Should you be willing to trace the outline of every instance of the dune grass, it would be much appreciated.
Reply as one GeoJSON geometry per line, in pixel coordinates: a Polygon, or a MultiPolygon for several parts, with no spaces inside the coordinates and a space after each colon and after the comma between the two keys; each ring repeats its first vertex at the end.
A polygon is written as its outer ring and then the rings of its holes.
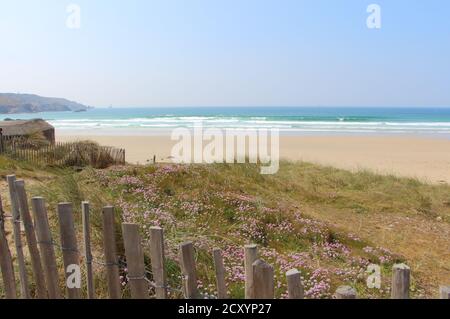
{"type": "MultiPolygon", "coordinates": [[[[177,244],[190,239],[195,243],[201,291],[207,295],[215,295],[211,250],[216,247],[223,248],[230,296],[238,298],[243,296],[243,275],[242,246],[247,243],[259,243],[262,257],[276,267],[277,297],[285,297],[286,290],[284,272],[296,266],[302,273],[308,298],[329,298],[336,287],[343,284],[353,285],[364,298],[388,298],[390,270],[394,262],[406,262],[413,268],[413,297],[436,297],[437,286],[450,278],[449,234],[450,230],[450,187],[446,185],[427,185],[415,180],[362,172],[355,173],[306,163],[294,163],[282,162],[279,174],[271,176],[261,176],[257,167],[250,165],[194,165],[190,166],[170,165],[133,166],[115,167],[104,170],[86,169],[80,173],[69,169],[37,169],[0,157],[0,175],[14,173],[26,179],[30,196],[38,195],[46,198],[54,237],[58,239],[58,225],[55,212],[57,202],[69,201],[74,203],[77,228],[81,244],[81,200],[91,201],[94,255],[102,259],[101,208],[109,203],[115,205],[118,213],[117,224],[123,221],[140,223],[144,246],[148,240],[148,228],[156,224],[164,227],[166,234],[169,284],[178,288],[181,284],[177,244]],[[383,285],[381,290],[367,289],[365,269],[370,262],[382,265],[383,285]]],[[[103,267],[96,265],[96,284],[99,297],[107,297],[103,267]]],[[[119,254],[123,254],[120,231],[117,232],[119,254]]],[[[179,297],[179,292],[173,292],[171,297],[179,297]]],[[[124,285],[124,296],[130,296],[124,285]]]]}

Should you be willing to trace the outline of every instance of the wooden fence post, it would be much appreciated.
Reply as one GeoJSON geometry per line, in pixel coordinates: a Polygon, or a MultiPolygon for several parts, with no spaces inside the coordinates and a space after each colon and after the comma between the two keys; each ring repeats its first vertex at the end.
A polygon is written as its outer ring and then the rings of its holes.
{"type": "Polygon", "coordinates": [[[215,267],[216,281],[218,294],[218,298],[221,299],[228,299],[227,289],[225,277],[225,270],[223,260],[222,250],[217,248],[213,250],[214,265],[215,267]]]}
{"type": "Polygon", "coordinates": [[[410,279],[410,269],[407,265],[403,264],[397,264],[393,266],[392,282],[391,293],[391,299],[409,299],[410,279]]]}
{"type": "Polygon", "coordinates": [[[149,286],[146,280],[146,276],[144,255],[142,247],[141,238],[139,231],[139,226],[136,224],[131,224],[123,223],[122,228],[126,258],[127,259],[128,279],[131,291],[132,299],[148,299],[149,286]]]}
{"type": "Polygon", "coordinates": [[[38,240],[42,256],[42,262],[44,269],[45,278],[47,283],[48,294],[50,299],[61,299],[61,294],[59,289],[58,274],[54,249],[54,243],[52,238],[48,221],[47,211],[45,205],[45,200],[41,197],[34,197],[32,200],[32,209],[33,211],[36,229],[36,233],[38,240]]]}
{"type": "Polygon", "coordinates": [[[23,252],[22,240],[20,226],[20,214],[18,200],[15,188],[16,175],[8,175],[7,178],[8,185],[11,205],[12,218],[12,222],[14,238],[14,242],[16,250],[16,255],[18,263],[19,275],[21,294],[21,299],[27,299],[31,298],[29,289],[28,284],[28,280],[26,267],[25,260],[23,252]]]}
{"type": "Polygon", "coordinates": [[[356,299],[357,297],[357,293],[355,289],[349,286],[341,286],[336,290],[335,294],[335,298],[338,299],[356,299]]]}
{"type": "Polygon", "coordinates": [[[3,130],[4,129],[0,128],[0,154],[2,154],[5,152],[4,143],[3,134],[3,130]]]}
{"type": "Polygon", "coordinates": [[[272,266],[261,260],[256,260],[253,264],[253,290],[252,297],[255,299],[274,299],[274,270],[272,266]]]}
{"type": "Polygon", "coordinates": [[[17,294],[15,280],[14,267],[13,265],[11,251],[10,251],[5,230],[5,226],[4,222],[5,214],[3,208],[3,204],[0,196],[0,264],[2,275],[6,299],[17,299],[17,294]]]}
{"type": "Polygon", "coordinates": [[[60,203],[58,206],[58,213],[60,229],[61,248],[63,254],[64,270],[66,281],[65,285],[66,287],[69,299],[81,299],[81,274],[79,263],[79,253],[77,244],[76,235],[73,217],[73,208],[71,203],[60,203]],[[77,279],[80,280],[78,283],[77,279]],[[80,278],[75,277],[80,276],[80,278]]]}
{"type": "Polygon", "coordinates": [[[20,212],[24,226],[26,238],[30,254],[31,263],[36,284],[37,299],[44,299],[48,298],[43,268],[42,267],[40,254],[37,243],[36,235],[32,219],[30,214],[24,180],[17,180],[15,183],[15,187],[18,200],[19,204],[20,212]]]}
{"type": "Polygon", "coordinates": [[[450,299],[450,286],[441,286],[440,289],[440,299],[450,299]]]}
{"type": "Polygon", "coordinates": [[[162,228],[158,227],[150,227],[150,253],[152,270],[153,276],[156,286],[156,295],[157,299],[167,299],[167,283],[165,267],[164,237],[164,233],[162,228]]]}
{"type": "Polygon", "coordinates": [[[86,268],[86,273],[87,289],[88,299],[95,299],[95,292],[93,272],[92,261],[93,261],[91,249],[90,234],[90,211],[88,202],[82,202],[82,219],[83,229],[84,249],[86,268]]]}
{"type": "Polygon", "coordinates": [[[291,269],[293,270],[289,270],[286,274],[288,290],[288,298],[291,299],[304,299],[304,288],[302,283],[301,276],[300,272],[296,269],[291,269]]]}
{"type": "Polygon", "coordinates": [[[183,278],[183,288],[184,294],[186,299],[198,299],[200,296],[198,289],[197,270],[196,272],[195,254],[194,247],[192,242],[186,242],[180,245],[180,257],[181,267],[183,278]]]}
{"type": "Polygon", "coordinates": [[[253,292],[253,264],[258,258],[258,252],[257,245],[246,245],[244,248],[244,257],[245,279],[245,299],[254,299],[253,292]]]}
{"type": "Polygon", "coordinates": [[[115,222],[115,218],[114,207],[108,206],[103,209],[103,240],[105,259],[107,275],[108,287],[110,299],[121,299],[121,289],[119,273],[119,269],[117,253],[116,242],[115,222]]]}

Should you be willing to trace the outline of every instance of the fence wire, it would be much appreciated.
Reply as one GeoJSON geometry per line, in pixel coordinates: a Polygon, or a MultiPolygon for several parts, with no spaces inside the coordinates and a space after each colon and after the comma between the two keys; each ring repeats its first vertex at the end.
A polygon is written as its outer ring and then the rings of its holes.
{"type": "MultiPolygon", "coordinates": [[[[153,277],[153,272],[146,266],[144,275],[140,277],[135,277],[125,276],[127,285],[134,280],[145,280],[149,285],[151,287],[155,289],[159,288],[163,288],[167,290],[167,291],[184,294],[183,288],[175,288],[168,285],[164,286],[159,286],[154,282],[149,279],[148,276],[153,277]]],[[[107,263],[100,261],[100,257],[90,255],[93,257],[89,261],[94,264],[104,267],[116,266],[120,268],[127,269],[127,263],[123,261],[119,255],[116,263],[107,263]]],[[[62,252],[67,251],[71,251],[78,254],[87,260],[86,254],[78,249],[66,248],[56,242],[52,239],[51,241],[47,242],[37,241],[38,244],[50,245],[57,248],[62,252]]],[[[19,220],[15,222],[23,223],[19,220]]],[[[8,216],[8,218],[12,218],[12,216],[8,216]]]]}
{"type": "MultiPolygon", "coordinates": [[[[99,266],[104,267],[116,266],[120,268],[126,273],[127,263],[123,261],[123,256],[117,256],[117,262],[113,263],[108,263],[101,261],[103,258],[91,254],[89,259],[84,252],[80,251],[80,249],[76,249],[64,247],[52,238],[49,242],[43,241],[37,241],[37,244],[42,245],[47,245],[55,247],[63,253],[69,251],[77,254],[82,257],[86,260],[85,264],[94,264],[99,266]]],[[[147,277],[154,277],[152,270],[145,266],[144,272],[143,276],[139,277],[131,277],[127,275],[123,277],[126,278],[126,285],[128,286],[131,281],[138,280],[145,280],[151,288],[156,289],[162,288],[169,292],[178,293],[184,295],[184,290],[181,288],[174,288],[169,285],[161,286],[157,285],[154,281],[152,281],[147,277]]],[[[17,223],[25,226],[22,220],[11,215],[0,214],[0,222],[4,222],[6,220],[10,220],[14,223],[17,223]]],[[[146,243],[141,243],[142,245],[146,245],[146,243]]]]}

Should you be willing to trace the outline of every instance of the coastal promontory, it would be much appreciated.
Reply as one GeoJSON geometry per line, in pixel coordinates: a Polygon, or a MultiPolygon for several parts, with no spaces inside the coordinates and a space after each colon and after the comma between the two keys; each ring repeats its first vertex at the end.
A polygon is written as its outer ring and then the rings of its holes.
{"type": "Polygon", "coordinates": [[[67,100],[68,99],[58,98],[42,97],[37,95],[29,94],[0,93],[0,113],[3,114],[28,113],[49,112],[70,111],[79,112],[88,110],[89,107],[79,103],[67,100]]]}

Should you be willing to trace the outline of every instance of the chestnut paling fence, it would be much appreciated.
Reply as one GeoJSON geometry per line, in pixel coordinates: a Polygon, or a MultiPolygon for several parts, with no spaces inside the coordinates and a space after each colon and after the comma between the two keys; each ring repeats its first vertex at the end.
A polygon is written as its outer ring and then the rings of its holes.
{"type": "MultiPolygon", "coordinates": [[[[85,275],[82,281],[87,289],[87,298],[92,299],[96,298],[94,279],[94,264],[105,268],[108,296],[113,299],[121,299],[123,290],[120,276],[120,269],[127,268],[127,282],[133,299],[145,299],[149,298],[166,299],[177,295],[189,299],[204,298],[199,291],[198,286],[195,253],[193,242],[182,243],[179,247],[179,257],[182,276],[182,288],[169,287],[166,274],[163,229],[156,227],[151,228],[149,245],[142,245],[138,225],[126,223],[122,225],[123,245],[125,252],[125,258],[121,258],[117,255],[114,207],[103,208],[103,250],[104,256],[101,261],[93,257],[91,251],[89,202],[82,202],[83,243],[79,249],[75,227],[72,203],[59,203],[57,210],[59,222],[59,243],[52,238],[44,199],[40,197],[35,197],[28,201],[24,181],[17,180],[14,175],[7,176],[11,205],[11,216],[5,215],[0,198],[0,265],[3,281],[3,288],[6,298],[73,299],[82,298],[80,262],[80,257],[84,257],[85,275]],[[5,220],[12,220],[13,235],[18,273],[16,275],[11,252],[5,231],[5,220]],[[65,291],[63,294],[55,254],[56,248],[61,250],[65,273],[65,291]],[[144,258],[144,249],[150,250],[151,270],[146,267],[144,258]],[[29,256],[33,276],[27,274],[25,255],[29,256]],[[25,237],[28,254],[24,253],[24,243],[22,243],[22,228],[25,233],[25,237]]],[[[244,248],[245,282],[245,298],[250,299],[274,299],[274,268],[259,258],[257,245],[248,245],[244,248]]],[[[393,299],[409,299],[410,283],[410,268],[402,263],[393,267],[391,295],[393,299]]],[[[216,276],[217,298],[228,299],[224,263],[221,249],[214,249],[212,253],[216,276]]],[[[300,272],[294,268],[286,273],[289,299],[304,299],[304,292],[300,272]]],[[[357,299],[357,293],[351,286],[340,286],[334,295],[336,299],[357,299]]],[[[443,299],[450,299],[450,287],[441,287],[439,296],[443,299]]]]}
{"type": "Polygon", "coordinates": [[[93,143],[81,142],[58,142],[54,144],[34,145],[26,138],[11,138],[0,135],[0,153],[5,154],[14,159],[19,160],[23,160],[34,164],[54,166],[84,166],[89,165],[98,168],[104,168],[111,165],[124,165],[126,161],[125,154],[125,150],[117,148],[97,145],[93,143]]]}

